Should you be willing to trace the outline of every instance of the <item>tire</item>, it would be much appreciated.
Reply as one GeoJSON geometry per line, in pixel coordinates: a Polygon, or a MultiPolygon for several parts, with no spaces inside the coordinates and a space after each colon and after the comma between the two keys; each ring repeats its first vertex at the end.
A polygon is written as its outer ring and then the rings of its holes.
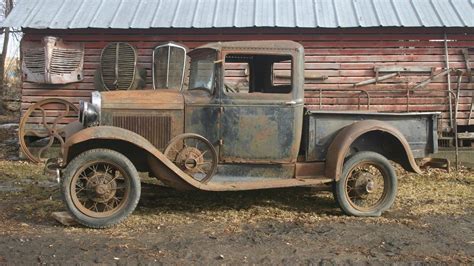
{"type": "Polygon", "coordinates": [[[68,164],[63,173],[64,177],[61,184],[63,200],[69,212],[77,222],[85,226],[93,228],[106,228],[118,224],[134,211],[140,198],[141,190],[141,185],[138,173],[132,162],[122,154],[112,150],[104,149],[94,149],[83,152],[75,158],[68,164]]]}
{"type": "Polygon", "coordinates": [[[357,216],[381,216],[381,214],[392,206],[395,200],[397,191],[397,178],[394,170],[389,161],[383,156],[374,152],[358,152],[347,160],[344,164],[343,171],[341,176],[335,185],[335,195],[340,208],[348,215],[357,216]],[[362,206],[365,201],[369,206],[362,206]],[[380,185],[381,181],[383,181],[383,185],[380,185]],[[372,201],[376,202],[370,203],[372,201]]]}

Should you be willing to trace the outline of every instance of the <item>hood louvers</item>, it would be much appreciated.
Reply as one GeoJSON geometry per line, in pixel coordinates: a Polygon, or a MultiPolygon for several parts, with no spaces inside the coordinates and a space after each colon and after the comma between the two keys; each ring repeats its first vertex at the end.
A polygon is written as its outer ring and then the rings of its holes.
{"type": "Polygon", "coordinates": [[[78,43],[68,44],[64,44],[61,38],[48,36],[40,43],[28,41],[23,42],[21,46],[22,53],[22,64],[23,80],[28,82],[52,84],[66,84],[81,81],[83,78],[83,73],[84,49],[83,45],[78,43]]]}

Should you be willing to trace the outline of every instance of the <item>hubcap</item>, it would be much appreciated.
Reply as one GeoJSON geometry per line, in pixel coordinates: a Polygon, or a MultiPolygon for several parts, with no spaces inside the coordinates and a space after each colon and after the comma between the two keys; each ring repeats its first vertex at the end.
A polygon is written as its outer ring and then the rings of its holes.
{"type": "Polygon", "coordinates": [[[92,163],[80,169],[73,178],[71,186],[72,199],[77,208],[83,213],[92,217],[105,217],[120,210],[124,205],[124,203],[128,197],[129,189],[129,181],[128,177],[121,169],[114,165],[106,163],[92,163]]]}
{"type": "Polygon", "coordinates": [[[357,209],[364,211],[368,211],[377,207],[384,199],[386,194],[385,185],[385,178],[384,173],[379,166],[369,163],[361,163],[361,164],[354,166],[350,172],[346,182],[346,194],[352,206],[357,209]]]}

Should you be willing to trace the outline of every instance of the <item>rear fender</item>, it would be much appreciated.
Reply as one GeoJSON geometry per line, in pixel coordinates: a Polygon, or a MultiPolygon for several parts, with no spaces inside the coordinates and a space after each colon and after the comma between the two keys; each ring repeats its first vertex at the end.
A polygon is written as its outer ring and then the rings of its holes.
{"type": "MultiPolygon", "coordinates": [[[[64,168],[75,155],[72,151],[80,145],[89,145],[96,148],[106,141],[114,143],[126,143],[140,149],[144,160],[152,171],[159,179],[175,188],[184,190],[189,189],[198,189],[207,190],[205,185],[195,180],[180,169],[172,162],[152,144],[145,138],[131,131],[122,128],[109,126],[98,126],[84,129],[71,136],[64,145],[63,164],[64,168]]],[[[122,152],[126,156],[128,157],[126,153],[122,152]]]]}
{"type": "MultiPolygon", "coordinates": [[[[361,136],[370,132],[379,132],[384,133],[398,143],[402,148],[404,154],[396,154],[404,159],[405,163],[398,162],[408,171],[419,173],[422,173],[415,160],[409,145],[402,133],[394,127],[384,122],[375,120],[364,120],[352,124],[343,128],[336,136],[330,145],[328,149],[326,163],[326,168],[325,172],[327,177],[338,180],[342,172],[344,161],[349,154],[351,145],[361,136]]],[[[386,156],[387,158],[393,160],[395,156],[386,156]]],[[[382,140],[372,140],[376,142],[380,141],[379,145],[382,145],[382,140]]]]}

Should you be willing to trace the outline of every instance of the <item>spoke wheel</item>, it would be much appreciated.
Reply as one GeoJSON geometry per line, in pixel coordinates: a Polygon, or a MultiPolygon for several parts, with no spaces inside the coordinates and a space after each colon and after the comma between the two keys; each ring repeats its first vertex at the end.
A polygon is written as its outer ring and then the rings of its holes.
{"type": "Polygon", "coordinates": [[[217,168],[217,153],[212,144],[205,138],[199,135],[190,133],[186,133],[178,136],[172,139],[164,151],[165,156],[183,171],[199,182],[206,183],[210,181],[217,168]]]}
{"type": "Polygon", "coordinates": [[[390,208],[394,201],[396,196],[397,184],[397,178],[393,169],[389,161],[381,155],[373,152],[359,152],[347,160],[344,164],[343,172],[341,177],[336,183],[335,191],[338,202],[341,208],[348,214],[358,216],[380,216],[382,212],[390,208]]]}
{"type": "Polygon", "coordinates": [[[76,207],[83,213],[91,217],[100,218],[109,216],[121,210],[127,201],[130,193],[130,178],[125,171],[118,166],[110,162],[96,161],[87,164],[80,168],[73,177],[71,184],[71,193],[72,199],[76,207]]]}
{"type": "Polygon", "coordinates": [[[131,161],[122,154],[112,150],[104,149],[94,149],[83,152],[68,163],[63,173],[64,177],[62,181],[62,195],[67,208],[76,221],[83,225],[94,228],[103,228],[112,226],[120,222],[133,212],[139,200],[141,187],[139,176],[135,167],[131,161]]]}
{"type": "Polygon", "coordinates": [[[38,163],[44,162],[49,158],[59,158],[62,152],[64,143],[64,133],[61,127],[77,118],[78,110],[75,105],[63,99],[52,98],[43,100],[34,104],[27,109],[20,122],[19,131],[19,141],[22,152],[32,161],[38,163]],[[54,151],[53,144],[60,144],[59,151],[54,151]]]}
{"type": "Polygon", "coordinates": [[[350,171],[345,183],[345,190],[346,196],[349,200],[350,204],[356,209],[363,211],[372,211],[377,208],[386,196],[388,182],[385,182],[386,176],[381,166],[372,162],[361,162],[353,167],[350,171]]]}

